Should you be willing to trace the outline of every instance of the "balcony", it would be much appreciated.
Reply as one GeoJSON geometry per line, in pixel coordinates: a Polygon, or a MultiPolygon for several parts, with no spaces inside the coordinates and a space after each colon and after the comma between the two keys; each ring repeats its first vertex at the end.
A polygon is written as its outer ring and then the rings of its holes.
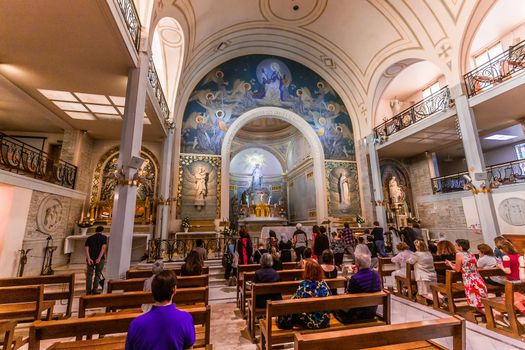
{"type": "Polygon", "coordinates": [[[510,48],[494,58],[464,75],[464,79],[468,97],[472,97],[488,90],[498,84],[511,78],[518,73],[525,70],[525,40],[511,47],[510,48]]]}
{"type": "Polygon", "coordinates": [[[65,161],[53,159],[50,155],[36,148],[0,132],[0,169],[6,170],[12,172],[29,177],[41,180],[68,188],[74,189],[77,171],[77,167],[65,161]]]}
{"type": "MultiPolygon", "coordinates": [[[[502,185],[512,184],[525,182],[525,160],[514,161],[498,164],[487,167],[487,179],[491,187],[498,187],[502,185]]],[[[448,193],[466,190],[465,186],[467,183],[465,176],[469,174],[467,171],[456,174],[433,178],[431,179],[433,191],[434,194],[441,193],[448,193]]]]}
{"type": "Polygon", "coordinates": [[[158,103],[160,110],[161,115],[166,122],[169,118],[170,112],[163,90],[160,83],[154,63],[152,58],[150,56],[149,62],[148,79],[153,90],[155,98],[158,103]]]}
{"type": "Polygon", "coordinates": [[[132,40],[136,50],[139,51],[140,43],[140,32],[141,26],[139,16],[135,6],[133,0],[117,0],[118,5],[125,22],[127,28],[132,40]]]}
{"type": "Polygon", "coordinates": [[[450,99],[450,92],[447,86],[442,89],[428,97],[418,102],[375,128],[374,127],[375,136],[380,142],[384,142],[392,135],[436,113],[445,111],[454,105],[453,100],[450,99]]]}

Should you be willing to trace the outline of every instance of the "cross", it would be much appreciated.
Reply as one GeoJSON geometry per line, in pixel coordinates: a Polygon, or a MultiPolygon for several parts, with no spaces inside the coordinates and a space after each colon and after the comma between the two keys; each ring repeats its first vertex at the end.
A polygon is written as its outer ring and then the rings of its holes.
{"type": "Polygon", "coordinates": [[[449,56],[449,52],[452,48],[450,44],[442,44],[440,48],[441,50],[440,54],[439,52],[439,57],[442,58],[448,58],[449,56]]]}

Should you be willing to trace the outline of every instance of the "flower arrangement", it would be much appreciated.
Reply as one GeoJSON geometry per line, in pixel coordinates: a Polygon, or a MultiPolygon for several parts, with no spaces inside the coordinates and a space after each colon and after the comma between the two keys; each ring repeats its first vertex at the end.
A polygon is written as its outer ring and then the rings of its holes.
{"type": "Polygon", "coordinates": [[[83,228],[88,228],[94,225],[94,219],[92,219],[88,216],[89,217],[82,217],[77,223],[78,227],[83,228]]]}
{"type": "Polygon", "coordinates": [[[364,224],[365,222],[364,218],[362,218],[358,213],[356,216],[356,223],[359,224],[364,224]]]}
{"type": "Polygon", "coordinates": [[[421,220],[417,217],[413,216],[412,215],[411,213],[407,219],[407,222],[410,223],[415,224],[419,224],[417,225],[421,224],[421,220]]]}
{"type": "Polygon", "coordinates": [[[232,237],[236,235],[237,234],[237,230],[233,228],[227,227],[225,227],[222,233],[224,236],[228,237],[232,237]]]}
{"type": "Polygon", "coordinates": [[[189,216],[188,218],[187,216],[182,219],[182,223],[181,225],[183,229],[189,229],[191,227],[190,222],[189,216]]]}

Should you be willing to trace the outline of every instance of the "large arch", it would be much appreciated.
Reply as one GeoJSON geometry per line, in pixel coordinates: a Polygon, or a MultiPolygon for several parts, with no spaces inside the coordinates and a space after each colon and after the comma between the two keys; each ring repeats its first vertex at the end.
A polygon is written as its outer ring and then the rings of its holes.
{"type": "Polygon", "coordinates": [[[231,158],[231,146],[237,132],[244,126],[252,121],[263,118],[275,118],[289,123],[299,130],[305,137],[308,141],[311,148],[314,172],[318,176],[314,176],[316,199],[317,222],[320,223],[328,218],[328,211],[326,198],[326,184],[324,166],[324,155],[323,148],[318,136],[313,129],[302,117],[295,113],[286,109],[277,107],[259,107],[247,111],[236,119],[229,128],[224,137],[221,149],[222,160],[221,165],[221,172],[223,175],[221,179],[221,218],[229,217],[229,193],[225,189],[229,188],[229,177],[224,175],[229,174],[229,170],[231,158]]]}

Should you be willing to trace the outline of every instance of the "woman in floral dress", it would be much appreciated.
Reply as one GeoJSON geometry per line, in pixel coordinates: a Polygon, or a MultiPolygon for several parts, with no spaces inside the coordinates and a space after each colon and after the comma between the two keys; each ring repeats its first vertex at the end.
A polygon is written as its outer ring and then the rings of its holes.
{"type": "Polygon", "coordinates": [[[487,297],[487,290],[485,282],[479,273],[475,256],[468,251],[470,244],[468,240],[462,239],[457,239],[455,246],[457,251],[455,263],[446,260],[446,264],[456,271],[461,271],[467,301],[470,306],[480,309],[482,309],[483,305],[481,299],[487,297]]]}

